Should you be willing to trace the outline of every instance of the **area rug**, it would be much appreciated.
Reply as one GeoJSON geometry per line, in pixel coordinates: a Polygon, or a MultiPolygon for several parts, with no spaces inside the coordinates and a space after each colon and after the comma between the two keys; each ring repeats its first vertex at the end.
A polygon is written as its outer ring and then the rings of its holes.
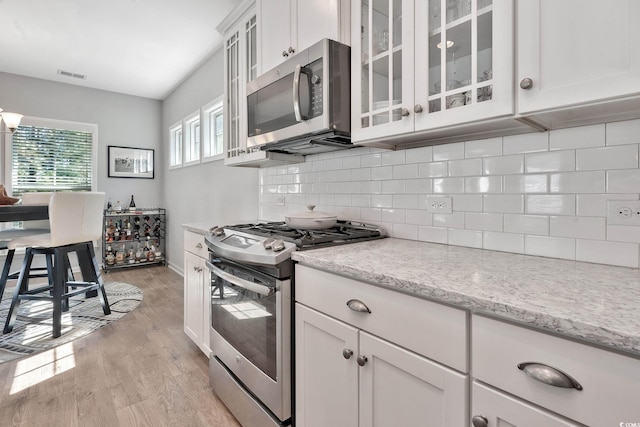
{"type": "Polygon", "coordinates": [[[116,321],[135,309],[142,302],[143,294],[139,288],[130,284],[119,282],[109,282],[104,285],[111,310],[111,315],[104,315],[100,302],[99,297],[85,298],[83,294],[70,298],[70,310],[62,313],[62,335],[58,338],[52,338],[52,303],[45,301],[22,301],[18,311],[18,316],[12,332],[8,334],[1,334],[11,302],[13,288],[7,288],[0,304],[0,363],[2,363],[38,353],[45,350],[64,344],[85,336],[96,330],[116,321]]]}

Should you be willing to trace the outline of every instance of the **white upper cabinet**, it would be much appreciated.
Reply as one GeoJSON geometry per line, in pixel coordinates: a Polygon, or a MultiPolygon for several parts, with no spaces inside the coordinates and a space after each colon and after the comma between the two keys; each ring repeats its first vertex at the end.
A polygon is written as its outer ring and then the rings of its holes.
{"type": "Polygon", "coordinates": [[[352,140],[357,143],[396,148],[451,142],[620,120],[640,118],[640,24],[640,2],[633,0],[614,0],[606,3],[596,0],[352,0],[352,140]]]}
{"type": "Polygon", "coordinates": [[[324,38],[335,40],[345,44],[349,44],[350,9],[349,0],[257,0],[260,35],[260,48],[261,67],[262,73],[274,67],[283,61],[324,38]]]}
{"type": "Polygon", "coordinates": [[[414,107],[416,131],[511,115],[514,111],[512,88],[513,82],[513,2],[503,0],[456,0],[416,1],[415,58],[415,103],[414,107]]]}
{"type": "Polygon", "coordinates": [[[637,98],[630,103],[620,102],[621,98],[639,97],[640,92],[640,3],[636,0],[612,0],[605,2],[598,0],[528,0],[518,2],[517,25],[518,31],[517,76],[518,108],[521,115],[532,115],[549,127],[555,127],[558,122],[583,116],[617,114],[619,110],[640,109],[640,102],[637,98]],[[597,107],[598,111],[586,109],[584,114],[573,107],[590,105],[616,99],[616,104],[608,103],[597,107]],[[565,109],[566,114],[546,113],[565,109]]]}
{"type": "Polygon", "coordinates": [[[247,83],[258,76],[258,56],[259,52],[258,21],[255,6],[252,1],[245,1],[233,11],[217,29],[224,35],[224,67],[225,71],[224,80],[224,137],[225,153],[224,164],[228,166],[261,167],[303,162],[305,158],[279,153],[274,153],[247,148],[247,83]]]}
{"type": "Polygon", "coordinates": [[[513,2],[506,0],[420,0],[353,0],[352,11],[352,139],[356,142],[406,134],[416,136],[415,132],[430,131],[514,114],[513,79],[514,54],[513,2]]]}
{"type": "Polygon", "coordinates": [[[224,119],[225,165],[231,165],[242,163],[247,152],[246,146],[247,136],[246,107],[246,83],[257,76],[257,20],[254,8],[250,8],[245,11],[240,10],[237,14],[243,13],[228,27],[224,29],[224,63],[225,73],[224,77],[225,93],[223,105],[224,119]]]}

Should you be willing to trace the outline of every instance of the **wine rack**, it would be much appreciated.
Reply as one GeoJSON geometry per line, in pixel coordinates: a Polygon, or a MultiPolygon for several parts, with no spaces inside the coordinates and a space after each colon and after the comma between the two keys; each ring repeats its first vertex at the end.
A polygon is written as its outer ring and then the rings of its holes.
{"type": "Polygon", "coordinates": [[[109,209],[105,210],[103,216],[102,259],[103,270],[108,271],[112,269],[166,264],[165,251],[166,227],[166,210],[162,208],[129,208],[119,210],[109,209]]]}

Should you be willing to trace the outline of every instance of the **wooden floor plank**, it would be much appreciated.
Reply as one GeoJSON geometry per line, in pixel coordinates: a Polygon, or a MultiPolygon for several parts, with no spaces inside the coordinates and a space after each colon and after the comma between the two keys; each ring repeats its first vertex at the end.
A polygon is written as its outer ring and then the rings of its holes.
{"type": "Polygon", "coordinates": [[[34,363],[35,356],[11,362],[0,364],[0,426],[30,427],[35,426],[149,426],[153,427],[176,426],[197,426],[238,427],[238,423],[221,402],[211,391],[208,384],[208,359],[183,332],[183,278],[166,267],[150,267],[115,271],[104,275],[105,281],[120,281],[134,284],[144,291],[143,303],[135,310],[116,322],[72,343],[72,348],[62,360],[53,360],[50,365],[34,363]],[[32,376],[24,376],[25,369],[32,376]]]}

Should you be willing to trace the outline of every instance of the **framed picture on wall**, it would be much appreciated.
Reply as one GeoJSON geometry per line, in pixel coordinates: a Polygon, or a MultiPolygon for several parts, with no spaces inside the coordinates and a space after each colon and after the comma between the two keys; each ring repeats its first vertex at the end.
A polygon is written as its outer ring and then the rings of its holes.
{"type": "Polygon", "coordinates": [[[108,146],[108,177],[135,178],[139,178],[154,179],[154,150],[119,146],[108,146]]]}

